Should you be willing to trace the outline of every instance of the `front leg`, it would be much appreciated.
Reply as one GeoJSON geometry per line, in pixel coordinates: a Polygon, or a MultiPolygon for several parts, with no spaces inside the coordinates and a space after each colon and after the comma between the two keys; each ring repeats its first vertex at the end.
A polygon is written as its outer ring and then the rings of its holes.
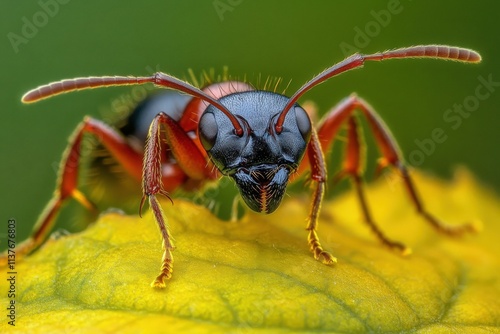
{"type": "Polygon", "coordinates": [[[309,232],[308,239],[308,243],[313,254],[316,259],[321,261],[325,264],[332,264],[337,262],[337,259],[328,252],[323,250],[317,234],[318,218],[325,191],[325,184],[327,177],[326,167],[323,154],[316,132],[313,130],[311,138],[307,148],[307,155],[311,170],[311,179],[315,184],[315,189],[313,195],[311,211],[309,215],[309,221],[306,228],[309,232]]]}
{"type": "Polygon", "coordinates": [[[173,269],[173,260],[172,251],[174,247],[168,227],[167,221],[157,197],[159,193],[169,198],[168,193],[163,189],[162,178],[161,160],[162,154],[162,139],[166,141],[174,156],[184,172],[192,179],[201,181],[205,179],[212,179],[216,177],[202,152],[198,148],[194,142],[174,120],[164,113],[159,113],[152,122],[150,127],[144,155],[143,172],[143,196],[140,207],[141,212],[145,200],[148,199],[162,237],[162,243],[164,251],[160,268],[160,272],[150,286],[156,288],[165,288],[165,280],[171,278],[173,269]],[[165,127],[165,131],[161,131],[161,125],[165,127]]]}

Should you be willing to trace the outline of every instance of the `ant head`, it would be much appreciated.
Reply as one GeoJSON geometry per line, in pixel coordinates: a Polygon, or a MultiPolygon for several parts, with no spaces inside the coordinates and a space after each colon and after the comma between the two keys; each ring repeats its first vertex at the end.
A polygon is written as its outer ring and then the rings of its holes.
{"type": "Polygon", "coordinates": [[[242,135],[237,134],[234,127],[228,117],[217,108],[211,105],[204,112],[199,123],[199,136],[204,147],[211,159],[222,173],[234,179],[246,204],[256,212],[271,213],[278,207],[284,195],[290,174],[296,170],[302,158],[311,135],[311,122],[305,110],[297,104],[293,105],[284,120],[281,133],[277,133],[275,127],[276,120],[289,100],[287,96],[265,91],[249,91],[227,95],[219,100],[234,116],[243,129],[242,135]]]}

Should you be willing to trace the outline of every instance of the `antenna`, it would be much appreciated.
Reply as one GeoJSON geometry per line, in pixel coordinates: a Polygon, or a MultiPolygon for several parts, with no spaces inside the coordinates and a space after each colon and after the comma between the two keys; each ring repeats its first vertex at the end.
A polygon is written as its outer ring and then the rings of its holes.
{"type": "Polygon", "coordinates": [[[103,87],[131,85],[139,85],[147,83],[152,83],[158,86],[180,91],[201,99],[213,105],[226,115],[232,123],[236,135],[243,136],[243,129],[235,116],[225,107],[218,101],[197,88],[181,80],[167,74],[161,72],[157,72],[151,76],[144,77],[124,76],[100,76],[83,77],[63,80],[40,86],[26,93],[22,98],[22,102],[27,103],[31,103],[57,95],[74,91],[88,89],[103,87]]]}
{"type": "Polygon", "coordinates": [[[482,57],[476,52],[472,50],[464,48],[441,45],[420,45],[410,47],[402,48],[366,55],[357,53],[328,68],[303,85],[289,100],[279,115],[275,125],[275,129],[278,134],[282,131],[285,118],[288,112],[293,105],[302,95],[311,89],[332,77],[353,69],[359,68],[363,66],[365,61],[380,61],[388,59],[405,58],[428,58],[449,60],[470,63],[479,63],[482,57]]]}

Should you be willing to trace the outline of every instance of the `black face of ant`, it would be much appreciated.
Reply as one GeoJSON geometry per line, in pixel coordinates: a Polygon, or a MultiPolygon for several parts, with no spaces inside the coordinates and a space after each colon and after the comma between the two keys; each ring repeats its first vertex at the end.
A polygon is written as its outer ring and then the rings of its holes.
{"type": "Polygon", "coordinates": [[[305,110],[295,103],[285,119],[281,133],[276,133],[275,128],[276,118],[289,100],[287,96],[265,91],[248,91],[250,92],[235,93],[221,98],[220,102],[235,115],[244,131],[241,136],[235,135],[234,127],[227,116],[211,105],[206,110],[199,121],[199,133],[202,143],[210,158],[223,175],[227,175],[234,179],[245,202],[254,211],[265,213],[272,213],[280,204],[286,189],[290,174],[296,170],[302,158],[311,135],[311,123],[305,110]]]}

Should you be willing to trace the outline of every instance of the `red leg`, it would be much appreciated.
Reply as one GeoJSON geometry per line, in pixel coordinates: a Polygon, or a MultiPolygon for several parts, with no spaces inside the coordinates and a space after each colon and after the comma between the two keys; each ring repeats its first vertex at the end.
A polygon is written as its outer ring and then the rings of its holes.
{"type": "Polygon", "coordinates": [[[361,207],[364,220],[382,243],[391,248],[399,250],[403,254],[410,254],[411,250],[401,243],[389,240],[379,228],[374,221],[370,212],[364,191],[361,176],[364,170],[364,161],[365,155],[364,144],[362,141],[362,137],[355,116],[351,115],[348,119],[347,127],[347,141],[344,159],[343,167],[341,171],[335,178],[337,181],[344,177],[350,177],[355,187],[356,191],[361,207]]]}
{"type": "MultiPolygon", "coordinates": [[[[405,255],[411,251],[403,245],[387,239],[374,223],[368,208],[367,202],[362,188],[361,175],[363,170],[361,154],[361,145],[359,138],[358,130],[355,120],[351,116],[354,111],[359,109],[367,119],[383,158],[379,159],[379,168],[390,166],[394,167],[401,175],[409,195],[419,214],[438,231],[451,235],[459,235],[465,232],[475,231],[475,226],[469,224],[458,226],[450,226],[446,225],[427,212],[418,196],[412,180],[405,165],[399,148],[393,136],[385,124],[375,111],[368,103],[354,95],[341,102],[327,114],[320,124],[318,135],[322,150],[326,151],[332,143],[341,125],[347,121],[348,129],[347,147],[343,169],[340,176],[347,175],[353,178],[365,220],[380,240],[389,247],[401,250],[405,255]]],[[[303,170],[304,166],[300,165],[299,171],[303,170]]]]}
{"type": "Polygon", "coordinates": [[[165,288],[164,280],[171,278],[173,265],[172,251],[174,246],[171,240],[166,218],[156,197],[158,193],[168,197],[168,193],[164,190],[161,177],[162,135],[163,134],[178,163],[186,173],[190,177],[195,180],[214,179],[216,175],[207,161],[205,154],[201,152],[193,141],[178,124],[167,115],[163,113],[159,113],[152,122],[149,131],[144,158],[143,177],[143,197],[141,203],[141,209],[147,197],[160,230],[162,237],[164,252],[160,272],[150,286],[157,288],[165,288]],[[165,125],[165,131],[162,131],[161,125],[165,125]]]}
{"type": "MultiPolygon", "coordinates": [[[[62,205],[67,199],[72,198],[76,200],[91,211],[98,211],[95,207],[77,188],[78,174],[78,170],[80,158],[80,148],[82,139],[84,134],[93,134],[125,169],[131,175],[140,180],[141,176],[142,160],[142,154],[135,151],[131,148],[123,137],[115,131],[103,123],[91,118],[85,118],[83,122],[77,127],[73,135],[71,136],[70,143],[63,155],[60,166],[58,182],[52,199],[48,204],[38,219],[31,236],[25,241],[18,245],[17,252],[18,256],[23,256],[30,253],[42,244],[52,229],[57,215],[62,205]]],[[[0,265],[6,264],[6,254],[2,254],[0,258],[0,265]]]]}
{"type": "Polygon", "coordinates": [[[379,162],[379,169],[387,166],[391,166],[396,169],[401,176],[411,200],[415,206],[419,214],[438,231],[450,235],[457,236],[467,232],[473,232],[477,230],[475,225],[471,224],[466,224],[455,226],[447,225],[439,220],[427,211],[419,197],[408,170],[405,165],[401,152],[393,136],[386,125],[371,106],[367,102],[360,98],[353,96],[353,101],[354,107],[360,109],[368,120],[370,126],[382,155],[382,159],[379,162]]]}
{"type": "Polygon", "coordinates": [[[316,132],[313,130],[311,138],[307,148],[307,154],[311,169],[311,180],[315,183],[311,211],[309,215],[309,221],[306,228],[309,232],[308,237],[308,243],[315,259],[320,260],[326,264],[332,264],[337,262],[337,259],[328,252],[324,251],[320,243],[317,233],[318,218],[325,190],[325,184],[327,176],[326,167],[324,160],[323,152],[319,143],[316,132]]]}

